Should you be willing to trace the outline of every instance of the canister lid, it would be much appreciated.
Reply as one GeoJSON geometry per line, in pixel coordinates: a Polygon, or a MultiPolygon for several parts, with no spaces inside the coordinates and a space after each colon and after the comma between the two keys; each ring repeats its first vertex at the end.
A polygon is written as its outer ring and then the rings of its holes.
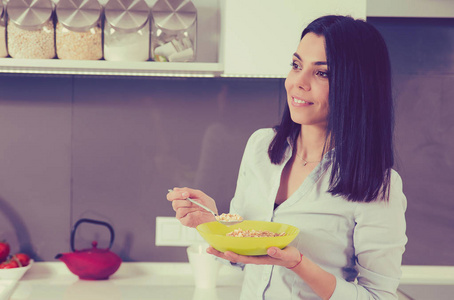
{"type": "Polygon", "coordinates": [[[71,30],[80,31],[86,31],[95,26],[100,18],[102,7],[97,0],[59,0],[56,6],[56,12],[58,20],[61,24],[71,30]]]}
{"type": "Polygon", "coordinates": [[[147,22],[149,17],[150,12],[150,8],[144,0],[109,0],[105,6],[105,13],[106,21],[114,28],[119,29],[125,31],[133,31],[138,30],[144,26],[147,22]]]}
{"type": "Polygon", "coordinates": [[[51,0],[11,0],[7,2],[6,9],[9,19],[17,25],[21,27],[30,28],[34,28],[38,27],[42,25],[50,19],[52,14],[53,9],[51,0]]]}
{"type": "Polygon", "coordinates": [[[195,22],[197,14],[197,10],[191,0],[158,0],[152,9],[152,13],[153,19],[156,25],[161,28],[174,31],[183,30],[187,29],[195,22]]]}

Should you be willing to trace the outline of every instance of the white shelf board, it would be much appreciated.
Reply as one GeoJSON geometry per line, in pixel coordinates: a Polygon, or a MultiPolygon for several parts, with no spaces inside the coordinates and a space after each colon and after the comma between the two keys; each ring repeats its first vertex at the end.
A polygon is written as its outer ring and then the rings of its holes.
{"type": "Polygon", "coordinates": [[[127,61],[107,61],[103,60],[91,61],[85,60],[81,61],[75,60],[45,59],[28,59],[0,58],[0,73],[17,73],[40,74],[82,75],[106,75],[129,76],[165,76],[188,77],[214,77],[219,76],[223,71],[223,64],[219,63],[187,62],[183,63],[177,62],[161,62],[147,61],[143,62],[127,61]]]}

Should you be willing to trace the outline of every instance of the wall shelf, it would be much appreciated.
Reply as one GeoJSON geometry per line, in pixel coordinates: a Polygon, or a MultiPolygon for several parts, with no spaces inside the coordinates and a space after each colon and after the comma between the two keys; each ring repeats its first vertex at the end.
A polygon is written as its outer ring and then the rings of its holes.
{"type": "Polygon", "coordinates": [[[156,62],[152,61],[140,62],[107,61],[103,60],[93,61],[62,60],[56,59],[24,59],[0,58],[0,73],[17,73],[40,74],[79,75],[104,75],[127,76],[163,76],[186,77],[218,77],[223,71],[223,64],[219,63],[208,63],[194,62],[180,63],[156,62]]]}

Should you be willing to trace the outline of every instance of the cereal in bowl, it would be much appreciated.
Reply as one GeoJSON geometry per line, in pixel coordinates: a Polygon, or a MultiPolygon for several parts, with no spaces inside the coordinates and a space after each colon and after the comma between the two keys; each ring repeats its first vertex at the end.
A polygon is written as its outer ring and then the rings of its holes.
{"type": "Polygon", "coordinates": [[[238,228],[226,234],[226,236],[239,237],[272,237],[285,236],[286,234],[285,232],[279,233],[275,233],[270,231],[264,230],[243,230],[240,228],[238,228]]]}
{"type": "Polygon", "coordinates": [[[236,221],[242,221],[243,219],[240,215],[234,214],[228,214],[222,213],[221,215],[217,216],[216,215],[216,220],[219,221],[225,221],[229,222],[236,221]]]}

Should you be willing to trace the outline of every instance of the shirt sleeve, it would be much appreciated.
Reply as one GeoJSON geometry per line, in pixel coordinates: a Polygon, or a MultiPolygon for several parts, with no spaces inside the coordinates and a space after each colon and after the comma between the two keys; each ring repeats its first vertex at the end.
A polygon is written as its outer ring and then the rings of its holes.
{"type": "Polygon", "coordinates": [[[240,166],[238,175],[236,188],[234,196],[230,204],[230,213],[237,214],[241,216],[245,216],[246,212],[244,208],[245,195],[246,189],[253,179],[251,177],[249,167],[252,162],[254,156],[257,151],[262,151],[261,147],[258,147],[258,144],[262,145],[264,139],[269,138],[273,133],[272,129],[266,128],[268,129],[260,129],[254,132],[249,138],[245,148],[240,166]]]}
{"type": "Polygon", "coordinates": [[[355,214],[355,220],[356,224],[353,236],[356,260],[356,264],[359,274],[356,282],[348,282],[341,278],[336,278],[336,288],[330,300],[356,299],[358,300],[369,299],[383,300],[398,299],[397,290],[401,275],[401,262],[407,239],[405,232],[406,228],[405,213],[407,202],[402,190],[402,182],[399,175],[392,170],[390,189],[390,197],[388,202],[378,201],[358,204],[355,214]]]}

